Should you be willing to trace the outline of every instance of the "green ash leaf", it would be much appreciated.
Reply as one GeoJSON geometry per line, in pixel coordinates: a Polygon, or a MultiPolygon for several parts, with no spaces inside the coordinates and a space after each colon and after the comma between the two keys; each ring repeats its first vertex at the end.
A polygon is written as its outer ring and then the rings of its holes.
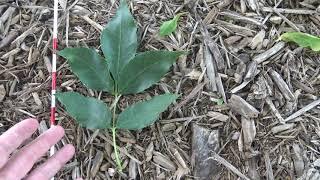
{"type": "Polygon", "coordinates": [[[109,64],[109,68],[116,83],[118,81],[120,75],[120,72],[127,63],[135,56],[137,47],[138,46],[137,41],[137,27],[131,14],[124,0],[122,0],[120,6],[117,11],[115,16],[111,20],[103,31],[101,37],[101,48],[109,64]]]}
{"type": "Polygon", "coordinates": [[[123,129],[134,130],[141,129],[151,124],[156,121],[160,113],[167,109],[170,104],[175,101],[178,97],[178,95],[172,94],[165,94],[163,95],[155,96],[150,100],[142,102],[137,103],[125,109],[119,116],[117,122],[117,128],[123,129]]]}
{"type": "Polygon", "coordinates": [[[101,129],[110,128],[111,124],[111,119],[112,115],[110,110],[109,109],[106,104],[101,101],[94,98],[88,97],[86,97],[78,93],[74,92],[68,92],[64,93],[58,93],[55,95],[60,102],[65,106],[66,110],[69,114],[71,116],[82,126],[91,129],[101,129]]]}
{"type": "Polygon", "coordinates": [[[123,70],[121,74],[118,86],[119,86],[119,93],[124,94],[138,93],[141,92],[155,83],[158,82],[165,73],[167,73],[171,66],[176,60],[176,59],[185,52],[156,51],[147,51],[149,52],[144,52],[137,55],[123,70]]]}
{"type": "Polygon", "coordinates": [[[178,14],[172,19],[168,21],[165,21],[160,27],[160,33],[159,31],[160,36],[164,36],[169,35],[175,31],[177,27],[179,19],[183,13],[179,13],[181,14],[178,14]]]}
{"type": "Polygon", "coordinates": [[[312,49],[314,51],[320,51],[320,38],[306,33],[296,32],[289,32],[282,34],[280,37],[281,40],[288,42],[293,42],[297,43],[300,47],[308,47],[312,49]]]}
{"type": "Polygon", "coordinates": [[[66,48],[58,53],[59,55],[67,59],[73,73],[75,73],[80,80],[84,84],[89,88],[96,90],[100,90],[107,91],[111,93],[113,90],[114,84],[109,72],[107,63],[94,49],[84,48],[66,48]]]}

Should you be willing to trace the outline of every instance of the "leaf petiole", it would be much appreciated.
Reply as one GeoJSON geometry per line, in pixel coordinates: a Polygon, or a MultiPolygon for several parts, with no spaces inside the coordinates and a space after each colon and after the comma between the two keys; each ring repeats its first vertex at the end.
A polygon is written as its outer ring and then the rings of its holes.
{"type": "Polygon", "coordinates": [[[119,157],[118,148],[116,141],[116,112],[117,104],[121,96],[122,95],[115,94],[115,99],[111,106],[112,110],[113,109],[112,113],[113,111],[112,118],[112,129],[111,127],[112,133],[113,142],[115,157],[116,163],[118,167],[118,169],[121,173],[122,172],[122,168],[121,161],[119,157]]]}
{"type": "Polygon", "coordinates": [[[122,168],[121,161],[119,157],[118,148],[116,142],[116,128],[114,127],[113,126],[112,131],[113,143],[115,155],[116,165],[117,163],[118,169],[121,173],[122,172],[122,168]]]}

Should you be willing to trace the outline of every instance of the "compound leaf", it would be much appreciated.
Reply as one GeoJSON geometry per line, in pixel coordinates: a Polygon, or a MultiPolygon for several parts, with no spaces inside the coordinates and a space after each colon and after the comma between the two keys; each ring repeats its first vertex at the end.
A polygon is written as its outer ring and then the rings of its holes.
{"type": "Polygon", "coordinates": [[[121,73],[120,79],[118,84],[119,88],[119,92],[122,94],[126,94],[137,93],[141,92],[155,83],[159,81],[164,74],[168,72],[169,69],[179,56],[185,52],[156,51],[149,51],[145,52],[139,54],[132,60],[126,66],[121,73]]]}
{"type": "Polygon", "coordinates": [[[119,78],[119,74],[123,67],[135,56],[137,47],[137,27],[131,14],[124,0],[122,0],[120,6],[117,11],[115,17],[111,19],[111,20],[103,31],[101,37],[101,48],[109,64],[109,68],[111,72],[116,83],[119,78]]]}
{"type": "Polygon", "coordinates": [[[172,94],[165,94],[163,95],[156,96],[149,100],[145,101],[134,104],[131,106],[125,109],[119,116],[117,122],[117,128],[123,129],[134,130],[141,129],[151,124],[155,121],[156,121],[160,113],[167,109],[168,106],[174,101],[178,98],[178,95],[172,94]]]}
{"type": "Polygon", "coordinates": [[[159,31],[160,36],[164,36],[169,35],[175,31],[177,27],[178,23],[178,21],[180,17],[183,14],[181,13],[179,14],[178,14],[172,19],[168,21],[165,21],[160,27],[160,33],[159,31]]]}
{"type": "Polygon", "coordinates": [[[60,102],[65,106],[66,110],[69,114],[71,116],[82,126],[91,129],[102,129],[109,128],[111,125],[111,120],[112,116],[111,112],[107,106],[106,104],[101,101],[91,97],[86,97],[78,93],[74,92],[66,92],[64,93],[58,93],[55,95],[60,102]]]}
{"type": "Polygon", "coordinates": [[[101,90],[111,92],[113,91],[114,84],[109,72],[107,63],[94,49],[84,48],[66,48],[59,52],[59,55],[67,59],[72,71],[76,74],[83,84],[84,84],[89,88],[96,90],[101,90]]]}
{"type": "Polygon", "coordinates": [[[306,33],[296,32],[289,32],[282,34],[280,37],[281,40],[288,42],[293,42],[297,43],[300,47],[309,47],[314,51],[320,51],[320,38],[306,33]]]}

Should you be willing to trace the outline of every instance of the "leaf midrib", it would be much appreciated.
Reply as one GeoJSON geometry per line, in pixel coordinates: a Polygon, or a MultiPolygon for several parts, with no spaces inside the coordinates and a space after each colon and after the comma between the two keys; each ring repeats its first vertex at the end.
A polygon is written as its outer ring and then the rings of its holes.
{"type": "Polygon", "coordinates": [[[121,43],[120,43],[122,40],[122,24],[123,26],[122,21],[122,13],[120,13],[120,28],[119,32],[120,31],[118,47],[118,54],[116,64],[117,62],[116,71],[116,78],[118,81],[119,77],[119,66],[121,51],[121,43]]]}

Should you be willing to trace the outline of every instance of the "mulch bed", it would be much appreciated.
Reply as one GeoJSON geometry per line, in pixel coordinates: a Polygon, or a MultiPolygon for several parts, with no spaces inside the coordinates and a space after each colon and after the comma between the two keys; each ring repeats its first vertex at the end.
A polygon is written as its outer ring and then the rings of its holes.
{"type": "MultiPolygon", "coordinates": [[[[186,0],[162,1],[156,0],[142,1],[130,1],[129,5],[139,26],[140,51],[160,49],[189,51],[188,55],[180,58],[169,73],[155,86],[140,94],[123,97],[119,103],[121,108],[154,95],[169,92],[181,94],[177,102],[161,115],[160,120],[151,126],[139,131],[119,131],[118,138],[124,169],[122,173],[116,172],[110,133],[106,131],[94,131],[81,128],[67,115],[62,106],[58,107],[57,115],[58,121],[66,130],[66,135],[56,148],[68,143],[74,144],[77,150],[75,158],[56,176],[60,179],[74,179],[79,176],[89,179],[196,179],[195,175],[201,165],[197,159],[199,150],[193,144],[200,140],[209,143],[213,136],[215,144],[206,152],[205,162],[211,164],[203,168],[221,167],[202,179],[275,179],[320,179],[320,151],[320,102],[319,98],[320,82],[320,54],[291,44],[278,41],[280,34],[290,31],[300,31],[320,36],[320,3],[316,0],[295,1],[269,0],[186,0]],[[176,32],[164,38],[158,36],[158,31],[162,22],[181,12],[187,12],[181,18],[176,32]],[[203,136],[193,139],[199,126],[203,131],[203,136]]],[[[51,39],[53,15],[53,1],[0,1],[0,133],[27,117],[36,117],[45,127],[50,115],[51,57],[51,39]]],[[[88,0],[60,0],[59,23],[59,49],[66,47],[85,46],[99,48],[99,38],[102,29],[114,14],[118,5],[118,1],[88,0]]],[[[58,91],[76,91],[89,96],[98,97],[109,104],[113,98],[108,94],[87,89],[73,74],[65,60],[61,58],[58,61],[58,91]]]]}

